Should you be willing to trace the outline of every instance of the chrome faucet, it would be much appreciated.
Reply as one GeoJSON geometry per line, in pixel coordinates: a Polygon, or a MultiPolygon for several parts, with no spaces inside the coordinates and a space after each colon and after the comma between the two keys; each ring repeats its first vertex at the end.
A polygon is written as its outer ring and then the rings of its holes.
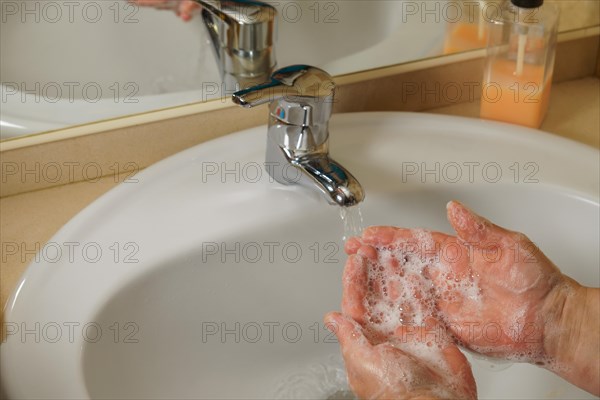
{"type": "Polygon", "coordinates": [[[243,107],[249,108],[269,102],[269,120],[265,168],[270,176],[278,182],[286,185],[297,184],[318,189],[326,198],[329,203],[347,207],[361,202],[364,198],[364,192],[359,182],[344,168],[329,157],[328,140],[329,136],[328,125],[332,110],[335,88],[331,75],[320,69],[304,65],[294,65],[277,70],[272,75],[270,81],[260,85],[239,91],[233,94],[233,102],[243,107]]]}
{"type": "Polygon", "coordinates": [[[202,17],[207,28],[212,42],[215,55],[226,89],[234,91],[267,81],[276,64],[274,46],[275,42],[276,22],[277,12],[275,8],[267,4],[255,1],[245,0],[193,0],[202,6],[202,17]]]}

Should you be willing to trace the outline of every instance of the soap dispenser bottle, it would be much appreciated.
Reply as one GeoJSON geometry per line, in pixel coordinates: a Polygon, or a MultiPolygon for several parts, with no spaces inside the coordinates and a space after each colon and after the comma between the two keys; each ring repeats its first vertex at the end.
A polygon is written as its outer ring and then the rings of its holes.
{"type": "Polygon", "coordinates": [[[485,48],[488,42],[488,23],[487,15],[493,16],[495,11],[499,10],[502,0],[450,0],[445,7],[448,20],[444,44],[444,54],[451,54],[466,51],[485,48]],[[457,18],[452,18],[451,10],[453,10],[457,18]]]}
{"type": "Polygon", "coordinates": [[[559,10],[554,4],[544,4],[544,0],[507,0],[500,8],[497,16],[491,20],[488,32],[489,36],[482,88],[480,116],[484,118],[523,125],[534,128],[540,127],[548,108],[554,66],[559,10]]]}

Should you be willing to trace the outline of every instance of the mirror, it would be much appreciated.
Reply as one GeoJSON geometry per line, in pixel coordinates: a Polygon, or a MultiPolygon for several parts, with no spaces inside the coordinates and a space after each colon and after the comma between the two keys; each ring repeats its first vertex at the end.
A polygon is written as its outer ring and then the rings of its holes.
{"type": "MultiPolygon", "coordinates": [[[[230,95],[220,84],[220,78],[208,33],[198,12],[189,22],[183,22],[170,11],[138,6],[123,0],[49,0],[41,1],[19,0],[1,0],[0,60],[2,108],[0,138],[4,140],[122,116],[222,98],[230,95]]],[[[278,10],[277,62],[280,67],[298,63],[319,66],[335,76],[480,48],[483,44],[478,15],[493,16],[498,8],[498,0],[265,0],[278,10]],[[476,33],[458,34],[457,27],[465,23],[476,33]]],[[[600,25],[600,2],[596,0],[545,0],[561,7],[560,32],[600,25]]],[[[177,0],[167,0],[171,6],[176,6],[177,0]]]]}

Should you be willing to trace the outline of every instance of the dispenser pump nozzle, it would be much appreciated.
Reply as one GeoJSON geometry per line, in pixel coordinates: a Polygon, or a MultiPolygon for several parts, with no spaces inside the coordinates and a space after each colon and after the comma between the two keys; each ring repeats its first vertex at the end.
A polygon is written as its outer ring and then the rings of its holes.
{"type": "Polygon", "coordinates": [[[544,0],[511,0],[512,4],[516,6],[516,7],[525,8],[537,8],[542,6],[544,2],[544,0]]]}

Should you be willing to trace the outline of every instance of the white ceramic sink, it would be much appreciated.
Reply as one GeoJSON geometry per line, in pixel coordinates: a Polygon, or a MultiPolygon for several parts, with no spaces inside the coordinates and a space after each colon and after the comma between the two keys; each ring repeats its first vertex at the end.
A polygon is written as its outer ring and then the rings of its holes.
{"type": "MultiPolygon", "coordinates": [[[[257,167],[263,163],[266,127],[258,127],[197,146],[156,164],[135,177],[139,182],[123,183],[81,212],[59,232],[25,274],[6,307],[7,340],[1,350],[2,384],[10,398],[119,398],[242,398],[246,399],[287,398],[325,399],[348,395],[338,345],[321,324],[324,312],[340,309],[341,277],[345,257],[342,250],[343,225],[337,208],[327,204],[316,192],[269,182],[268,175],[257,167]],[[62,248],[63,259],[55,260],[58,248],[62,248]],[[237,169],[240,176],[220,172],[237,169]]],[[[527,233],[562,270],[585,285],[599,286],[599,158],[597,150],[541,132],[509,125],[469,119],[411,113],[366,113],[333,116],[330,127],[332,156],[351,171],[363,184],[367,198],[361,206],[365,225],[387,224],[452,232],[445,218],[445,203],[456,198],[501,225],[527,233]],[[439,162],[439,184],[433,174],[413,173],[416,168],[434,170],[439,162]]],[[[475,360],[470,355],[481,398],[593,398],[537,366],[475,360]]]]}

